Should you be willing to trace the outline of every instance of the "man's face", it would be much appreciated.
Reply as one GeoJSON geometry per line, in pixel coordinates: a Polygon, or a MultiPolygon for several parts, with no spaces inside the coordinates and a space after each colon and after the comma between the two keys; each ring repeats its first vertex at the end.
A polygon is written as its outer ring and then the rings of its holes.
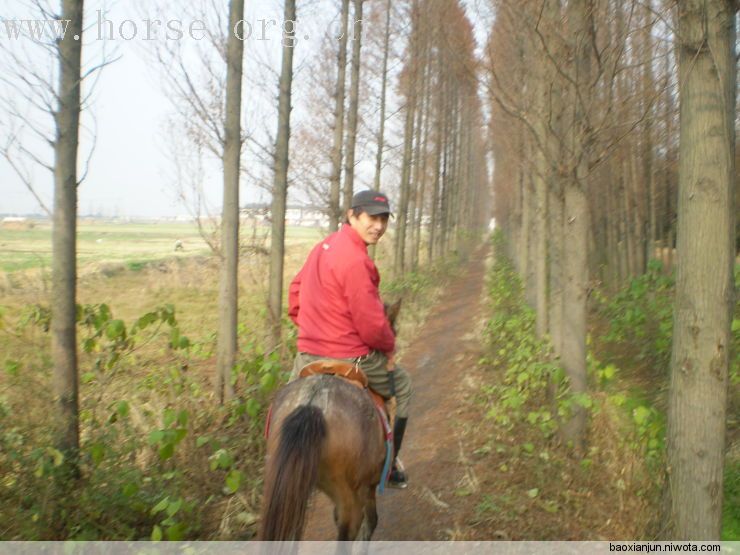
{"type": "Polygon", "coordinates": [[[359,216],[355,216],[353,211],[349,210],[349,222],[351,226],[360,236],[367,245],[372,245],[376,244],[386,231],[388,223],[389,214],[369,215],[363,211],[359,216]]]}

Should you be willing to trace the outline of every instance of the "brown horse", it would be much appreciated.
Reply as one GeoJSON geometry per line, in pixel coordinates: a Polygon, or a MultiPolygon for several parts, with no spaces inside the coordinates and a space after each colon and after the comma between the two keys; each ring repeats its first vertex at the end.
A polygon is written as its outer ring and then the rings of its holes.
{"type": "Polygon", "coordinates": [[[315,486],[331,498],[335,505],[334,516],[340,541],[360,539],[369,540],[377,524],[375,489],[379,483],[386,453],[384,432],[376,409],[367,392],[341,378],[329,375],[316,375],[294,381],[280,391],[273,403],[267,449],[267,461],[260,538],[264,540],[297,540],[301,538],[310,494],[315,486]]]}
{"type": "MultiPolygon", "coordinates": [[[[310,494],[316,486],[334,501],[334,520],[338,527],[338,541],[369,540],[377,524],[376,489],[380,481],[386,454],[386,435],[375,405],[366,391],[342,378],[331,375],[318,374],[293,381],[280,391],[273,402],[269,419],[263,505],[259,538],[263,540],[299,540],[302,536],[310,494]]],[[[394,321],[401,301],[386,309],[389,320],[394,321]]]]}

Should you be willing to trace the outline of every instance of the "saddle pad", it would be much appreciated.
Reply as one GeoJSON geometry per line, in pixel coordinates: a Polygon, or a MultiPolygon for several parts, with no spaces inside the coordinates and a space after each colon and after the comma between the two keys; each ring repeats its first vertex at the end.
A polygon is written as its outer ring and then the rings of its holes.
{"type": "Polygon", "coordinates": [[[374,404],[385,417],[388,422],[393,422],[395,415],[394,405],[392,400],[388,401],[381,395],[369,387],[367,377],[363,370],[358,366],[352,363],[341,361],[327,359],[325,360],[319,360],[308,364],[302,368],[299,374],[301,378],[319,374],[326,374],[333,375],[344,378],[351,383],[368,391],[374,404]]]}
{"type": "Polygon", "coordinates": [[[366,375],[358,366],[348,362],[329,360],[319,360],[308,364],[302,368],[299,374],[300,377],[305,377],[317,374],[326,374],[335,375],[346,379],[352,383],[363,388],[368,388],[368,380],[366,375]]]}

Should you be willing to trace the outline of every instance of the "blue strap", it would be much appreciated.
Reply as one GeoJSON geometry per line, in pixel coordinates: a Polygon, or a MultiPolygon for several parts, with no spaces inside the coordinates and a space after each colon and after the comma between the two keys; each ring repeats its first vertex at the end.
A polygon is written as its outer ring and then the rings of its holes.
{"type": "Polygon", "coordinates": [[[378,486],[378,493],[383,494],[385,489],[385,485],[387,481],[390,470],[392,458],[392,443],[390,440],[386,440],[386,456],[383,469],[381,474],[381,478],[380,482],[378,486]]]}
{"type": "Polygon", "coordinates": [[[378,492],[382,494],[384,491],[386,482],[387,482],[391,467],[393,456],[392,433],[388,420],[382,409],[379,406],[375,405],[385,436],[386,455],[378,489],[378,492]]]}

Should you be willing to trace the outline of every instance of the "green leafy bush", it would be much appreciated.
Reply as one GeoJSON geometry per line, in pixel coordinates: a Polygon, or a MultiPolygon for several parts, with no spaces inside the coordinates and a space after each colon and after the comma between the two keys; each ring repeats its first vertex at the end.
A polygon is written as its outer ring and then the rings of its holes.
{"type": "MultiPolygon", "coordinates": [[[[282,380],[280,358],[274,353],[243,360],[237,366],[250,374],[251,385],[244,393],[255,398],[241,398],[222,408],[215,404],[204,373],[192,372],[191,365],[209,361],[210,346],[194,343],[180,331],[174,306],[165,304],[128,323],[116,318],[108,304],[78,305],[77,316],[80,351],[80,479],[68,495],[61,496],[54,488],[65,456],[53,446],[52,427],[41,425],[52,404],[48,350],[49,311],[44,306],[29,306],[13,321],[2,317],[2,327],[22,342],[38,342],[38,351],[3,360],[4,380],[0,381],[0,521],[4,522],[1,539],[60,539],[177,540],[199,537],[216,504],[246,489],[251,500],[260,488],[259,467],[261,463],[264,399],[282,380]]],[[[252,511],[244,507],[240,515],[249,515],[252,511]]],[[[230,505],[240,507],[242,500],[230,505]]]]}
{"type": "Polygon", "coordinates": [[[483,387],[490,400],[488,404],[487,417],[506,427],[511,427],[523,421],[539,429],[547,437],[556,431],[558,418],[567,417],[575,402],[582,404],[589,402],[568,394],[564,374],[555,360],[549,341],[538,339],[535,333],[535,314],[524,302],[521,282],[509,260],[503,255],[503,236],[497,233],[493,238],[496,256],[487,281],[490,318],[486,324],[485,335],[489,342],[489,354],[480,361],[482,365],[503,370],[503,382],[483,387]]]}
{"type": "Polygon", "coordinates": [[[640,357],[648,360],[657,367],[667,371],[670,362],[673,319],[673,303],[674,277],[663,274],[661,262],[653,260],[648,266],[648,270],[645,274],[631,280],[629,284],[612,298],[605,302],[602,311],[611,326],[605,340],[616,343],[628,343],[637,348],[640,357]]]}

